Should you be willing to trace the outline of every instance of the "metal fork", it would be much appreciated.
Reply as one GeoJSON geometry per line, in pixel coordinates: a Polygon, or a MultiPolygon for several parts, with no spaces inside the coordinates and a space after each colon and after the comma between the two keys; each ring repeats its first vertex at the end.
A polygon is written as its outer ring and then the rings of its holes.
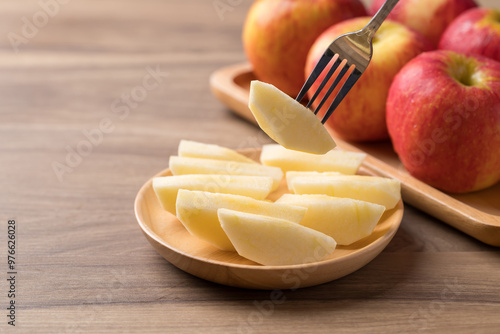
{"type": "Polygon", "coordinates": [[[322,56],[309,76],[296,99],[299,103],[300,102],[331,60],[333,60],[333,65],[308,103],[307,108],[311,106],[330,79],[335,72],[339,72],[334,81],[314,111],[317,114],[329,97],[345,76],[347,76],[334,99],[320,122],[324,124],[368,66],[371,60],[373,52],[372,41],[374,35],[388,15],[392,10],[399,0],[387,0],[364,28],[358,31],[345,34],[338,37],[331,43],[322,56]]]}

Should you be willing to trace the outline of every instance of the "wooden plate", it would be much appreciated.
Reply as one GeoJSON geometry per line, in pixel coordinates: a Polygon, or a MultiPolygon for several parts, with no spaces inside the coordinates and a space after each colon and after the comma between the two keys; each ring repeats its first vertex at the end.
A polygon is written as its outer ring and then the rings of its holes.
{"type": "MultiPolygon", "coordinates": [[[[471,236],[487,244],[500,247],[500,183],[482,191],[461,195],[455,195],[444,193],[428,185],[409,175],[393,150],[390,141],[365,144],[354,143],[343,140],[335,133],[329,129],[338,146],[345,150],[363,152],[368,155],[363,166],[378,175],[398,179],[402,184],[402,194],[405,202],[433,216],[471,236]]],[[[250,64],[244,63],[222,68],[214,72],[210,79],[210,85],[214,95],[235,113],[255,124],[256,122],[248,107],[248,101],[250,81],[255,79],[250,64]]]]}
{"type": "MultiPolygon", "coordinates": [[[[352,273],[365,265],[377,256],[387,245],[394,236],[400,225],[403,215],[403,204],[401,200],[396,208],[386,211],[371,235],[349,246],[340,246],[327,258],[319,262],[303,265],[281,266],[263,266],[241,257],[235,252],[222,251],[190,234],[175,216],[163,210],[152,188],[152,178],[140,190],[135,199],[135,213],[140,227],[148,240],[161,256],[180,269],[195,276],[220,284],[237,287],[255,289],[294,289],[316,285],[331,281],[352,273]]],[[[277,190],[267,198],[274,200],[287,191],[286,183],[284,179],[277,190]]],[[[245,150],[241,152],[253,158],[259,154],[261,150],[245,150]]],[[[165,176],[172,175],[168,168],[155,176],[165,176]]],[[[360,169],[362,174],[371,174],[367,172],[360,169]]]]}

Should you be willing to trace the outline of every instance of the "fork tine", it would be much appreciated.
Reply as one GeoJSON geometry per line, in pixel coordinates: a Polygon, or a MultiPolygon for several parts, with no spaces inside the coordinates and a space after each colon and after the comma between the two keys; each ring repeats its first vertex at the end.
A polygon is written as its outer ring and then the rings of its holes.
{"type": "Polygon", "coordinates": [[[331,104],[324,116],[321,122],[324,124],[341,102],[349,91],[359,78],[362,74],[358,69],[354,68],[354,69],[345,82],[342,86],[339,92],[331,104]]]}
{"type": "Polygon", "coordinates": [[[313,113],[317,115],[319,111],[327,100],[340,81],[344,76],[348,69],[346,65],[347,65],[347,62],[348,61],[344,60],[340,63],[342,67],[340,72],[337,76],[334,81],[325,94],[319,104],[314,111],[315,112],[313,113]]]}
{"type": "Polygon", "coordinates": [[[306,107],[307,108],[309,108],[323,89],[326,84],[330,79],[333,74],[337,69],[341,63],[340,59],[338,54],[334,55],[335,60],[331,68],[323,80],[311,99],[309,101],[306,107]]]}
{"type": "Polygon", "coordinates": [[[300,102],[304,97],[307,92],[330,61],[333,58],[334,54],[331,50],[327,49],[322,56],[316,65],[303,86],[300,91],[296,99],[296,101],[300,102]]]}

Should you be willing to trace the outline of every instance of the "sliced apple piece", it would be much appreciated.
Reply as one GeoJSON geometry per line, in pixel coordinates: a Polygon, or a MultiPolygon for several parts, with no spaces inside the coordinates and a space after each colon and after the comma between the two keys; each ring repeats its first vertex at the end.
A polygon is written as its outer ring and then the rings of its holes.
{"type": "Polygon", "coordinates": [[[185,157],[189,157],[211,159],[232,161],[236,161],[248,163],[257,163],[257,162],[248,157],[229,148],[213,144],[208,144],[194,141],[186,140],[181,140],[178,147],[178,156],[185,157]]]}
{"type": "Polygon", "coordinates": [[[218,210],[218,216],[222,227],[231,241],[239,255],[261,264],[274,266],[287,265],[293,265],[320,261],[333,252],[336,246],[335,240],[325,234],[295,223],[282,219],[249,213],[240,212],[223,208],[218,210]]]}
{"type": "Polygon", "coordinates": [[[291,182],[292,192],[296,194],[323,194],[335,197],[342,197],[356,199],[382,205],[387,209],[391,209],[395,207],[401,198],[401,186],[399,181],[387,178],[374,176],[350,175],[342,175],[338,176],[308,177],[296,177],[291,182]]]}
{"type": "Polygon", "coordinates": [[[188,157],[171,156],[169,160],[169,166],[173,175],[202,174],[216,174],[239,175],[262,176],[272,177],[273,181],[273,190],[277,189],[284,175],[283,171],[279,167],[266,166],[259,164],[238,162],[234,161],[227,161],[211,159],[194,158],[188,157]]]}
{"type": "Polygon", "coordinates": [[[279,167],[285,172],[290,171],[311,171],[324,172],[335,171],[344,174],[355,174],[366,156],[364,153],[351,152],[338,149],[332,150],[323,155],[318,155],[290,150],[276,144],[268,144],[263,146],[260,158],[260,160],[263,165],[279,167]]]}
{"type": "Polygon", "coordinates": [[[236,194],[251,197],[257,199],[263,199],[267,197],[271,191],[273,181],[271,177],[257,176],[225,175],[180,175],[178,176],[173,176],[157,177],[153,178],[152,183],[153,188],[163,208],[167,211],[175,215],[176,211],[175,207],[178,191],[179,189],[200,190],[211,192],[236,194]]]}
{"type": "Polygon", "coordinates": [[[250,85],[249,104],[250,109],[261,129],[275,141],[280,144],[289,149],[302,151],[317,154],[324,154],[336,146],[334,141],[317,116],[310,110],[274,86],[257,80],[253,80],[250,85]]]}
{"type": "Polygon", "coordinates": [[[307,209],[301,206],[290,205],[283,203],[274,203],[267,201],[257,200],[246,196],[198,191],[192,191],[184,189],[180,189],[178,193],[176,206],[177,217],[191,234],[210,243],[221,250],[230,251],[235,251],[234,247],[223,230],[218,219],[217,210],[223,208],[284,219],[298,224],[302,219],[306,213],[307,209]]]}
{"type": "Polygon", "coordinates": [[[300,224],[326,234],[334,238],[338,245],[349,245],[370,235],[373,231],[385,210],[384,206],[372,203],[346,198],[333,197],[321,194],[303,195],[285,194],[275,203],[282,203],[292,205],[299,205],[307,208],[307,212],[300,224]]]}
{"type": "Polygon", "coordinates": [[[326,172],[306,171],[287,171],[285,175],[286,180],[288,189],[291,191],[292,190],[291,181],[293,178],[303,176],[314,176],[316,177],[323,176],[342,175],[342,173],[336,172],[326,172]]]}

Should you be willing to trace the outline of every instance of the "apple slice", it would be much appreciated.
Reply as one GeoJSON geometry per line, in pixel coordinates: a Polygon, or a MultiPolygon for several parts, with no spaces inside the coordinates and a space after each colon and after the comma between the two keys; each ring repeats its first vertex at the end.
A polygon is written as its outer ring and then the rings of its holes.
{"type": "Polygon", "coordinates": [[[265,166],[260,164],[248,163],[210,159],[195,158],[187,157],[171,156],[169,160],[169,166],[173,175],[202,174],[216,174],[239,175],[262,176],[267,176],[273,178],[273,186],[272,190],[276,190],[283,178],[284,174],[280,168],[269,166],[265,166]]]}
{"type": "Polygon", "coordinates": [[[302,220],[300,224],[326,234],[334,238],[338,245],[349,245],[371,234],[385,210],[384,206],[372,203],[346,198],[333,197],[321,194],[303,195],[285,194],[275,203],[282,203],[292,205],[299,205],[307,208],[307,212],[302,220]]]}
{"type": "Polygon", "coordinates": [[[333,252],[336,246],[335,240],[329,236],[304,226],[282,219],[249,213],[240,212],[221,208],[217,212],[222,227],[231,241],[239,255],[261,264],[274,266],[287,265],[293,265],[320,261],[333,252]]]}
{"type": "Polygon", "coordinates": [[[401,186],[399,181],[387,178],[374,176],[350,175],[342,175],[338,176],[310,177],[296,177],[291,182],[292,188],[292,192],[296,194],[323,194],[335,197],[342,197],[356,199],[382,205],[387,209],[393,209],[401,198],[401,186]]]}
{"type": "Polygon", "coordinates": [[[200,190],[211,192],[236,194],[251,197],[257,199],[263,199],[267,197],[271,191],[273,181],[271,177],[255,176],[227,175],[180,175],[178,176],[173,176],[157,177],[153,178],[152,183],[153,188],[163,208],[167,211],[175,215],[176,211],[175,207],[178,191],[179,189],[200,190]]]}
{"type": "Polygon", "coordinates": [[[186,140],[181,140],[178,147],[178,156],[221,160],[236,161],[248,163],[257,163],[257,162],[229,148],[213,144],[209,144],[186,140]]]}
{"type": "Polygon", "coordinates": [[[285,172],[290,171],[315,171],[319,172],[334,171],[346,174],[355,174],[366,156],[364,153],[350,152],[337,149],[330,151],[323,155],[318,155],[290,150],[276,144],[268,144],[263,146],[260,158],[260,160],[263,165],[279,167],[285,172]]]}
{"type": "Polygon", "coordinates": [[[299,224],[308,209],[303,207],[281,203],[275,203],[259,200],[244,196],[231,194],[213,193],[201,191],[192,191],[184,189],[180,189],[178,193],[176,205],[177,217],[191,234],[210,243],[221,250],[230,251],[235,251],[235,249],[223,230],[218,219],[217,210],[223,208],[284,219],[299,224]]]}
{"type": "Polygon", "coordinates": [[[306,171],[287,171],[285,175],[286,180],[289,191],[293,190],[292,189],[291,180],[296,177],[305,176],[315,176],[313,177],[327,176],[342,175],[342,173],[336,172],[326,172],[306,171]]]}
{"type": "Polygon", "coordinates": [[[323,154],[334,148],[336,144],[319,119],[313,112],[274,86],[257,80],[252,80],[250,86],[249,107],[261,129],[275,141],[280,144],[289,149],[303,151],[318,154],[323,154]]]}

